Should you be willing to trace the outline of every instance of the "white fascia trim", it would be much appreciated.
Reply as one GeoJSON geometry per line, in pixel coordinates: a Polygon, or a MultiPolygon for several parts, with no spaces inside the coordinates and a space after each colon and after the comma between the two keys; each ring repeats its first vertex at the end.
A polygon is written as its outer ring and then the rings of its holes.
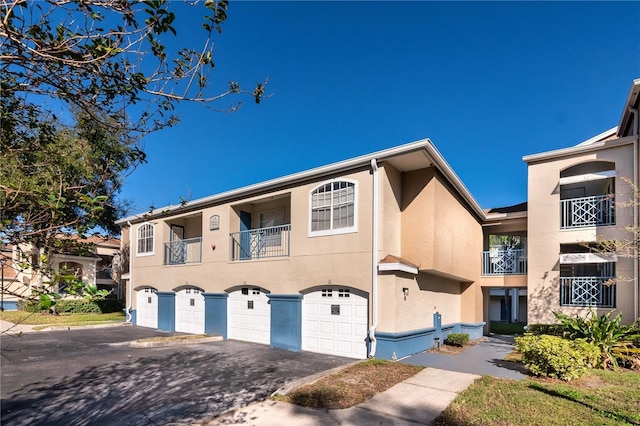
{"type": "Polygon", "coordinates": [[[600,172],[584,174],[580,175],[564,177],[559,179],[559,184],[562,185],[592,181],[613,178],[617,176],[616,170],[609,170],[600,172]]]}
{"type": "Polygon", "coordinates": [[[170,205],[162,208],[158,208],[146,213],[142,213],[118,220],[115,223],[122,226],[128,221],[139,221],[152,217],[156,215],[168,213],[177,209],[182,209],[193,208],[212,203],[221,202],[227,199],[242,197],[246,197],[253,193],[267,189],[271,187],[276,187],[297,182],[315,177],[334,173],[359,167],[368,167],[372,159],[376,159],[380,161],[403,154],[423,149],[431,144],[429,138],[402,145],[385,150],[316,168],[259,183],[233,190],[191,201],[183,205],[170,205]]]}
{"type": "Polygon", "coordinates": [[[614,139],[604,141],[594,142],[588,145],[576,146],[535,154],[529,155],[522,157],[522,160],[527,163],[532,163],[540,161],[546,161],[564,157],[596,151],[606,148],[611,148],[628,144],[632,144],[635,139],[636,138],[633,136],[614,139]]]}
{"type": "Polygon", "coordinates": [[[122,226],[128,222],[146,220],[157,215],[166,214],[178,209],[192,209],[214,203],[219,203],[229,199],[247,197],[252,194],[267,189],[295,183],[319,176],[328,175],[338,172],[352,169],[358,167],[368,167],[374,158],[378,163],[397,156],[422,150],[431,161],[445,176],[477,215],[484,220],[486,215],[469,191],[428,138],[381,151],[294,174],[210,196],[189,202],[183,205],[171,205],[144,213],[134,215],[118,220],[116,224],[122,226]]]}
{"type": "Polygon", "coordinates": [[[582,146],[589,145],[596,142],[608,137],[612,136],[616,134],[618,129],[618,125],[597,135],[574,146],[577,147],[582,146]]]}
{"type": "Polygon", "coordinates": [[[417,267],[413,267],[402,263],[378,263],[378,270],[381,272],[393,272],[397,271],[404,272],[416,275],[420,272],[417,267]]]}
{"type": "Polygon", "coordinates": [[[425,146],[425,150],[427,151],[432,162],[440,170],[459,193],[481,220],[486,220],[486,214],[472,195],[444,158],[429,140],[429,144],[425,146]]]}
{"type": "Polygon", "coordinates": [[[561,264],[575,264],[598,263],[606,263],[617,262],[617,255],[613,254],[603,253],[568,253],[566,254],[561,254],[559,260],[561,264]]]}

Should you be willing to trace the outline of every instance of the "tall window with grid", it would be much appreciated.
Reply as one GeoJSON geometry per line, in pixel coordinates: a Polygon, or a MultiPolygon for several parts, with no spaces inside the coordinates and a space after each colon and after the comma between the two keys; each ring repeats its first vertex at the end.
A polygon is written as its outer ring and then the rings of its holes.
{"type": "Polygon", "coordinates": [[[355,228],[355,210],[356,204],[355,187],[355,183],[346,181],[335,181],[320,186],[311,192],[311,225],[310,229],[312,233],[330,233],[334,231],[347,230],[355,228]]]}

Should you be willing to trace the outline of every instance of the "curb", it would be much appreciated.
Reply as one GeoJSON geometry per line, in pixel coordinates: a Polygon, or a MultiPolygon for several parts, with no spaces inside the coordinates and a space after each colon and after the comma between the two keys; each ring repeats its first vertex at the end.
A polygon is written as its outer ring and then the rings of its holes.
{"type": "Polygon", "coordinates": [[[330,369],[299,379],[286,383],[275,391],[270,395],[272,397],[278,395],[284,396],[293,391],[303,386],[312,384],[325,377],[339,372],[345,369],[358,364],[366,360],[356,360],[356,361],[330,369]]]}
{"type": "MultiPolygon", "coordinates": [[[[125,326],[126,323],[111,323],[88,325],[84,325],[66,326],[62,325],[54,326],[48,326],[39,330],[33,330],[36,331],[52,331],[67,330],[86,329],[101,328],[105,328],[125,326]]],[[[33,327],[38,327],[37,325],[33,327]]]]}
{"type": "Polygon", "coordinates": [[[169,347],[170,346],[185,346],[198,344],[203,343],[215,342],[224,340],[221,335],[215,335],[217,336],[212,336],[200,338],[184,339],[178,339],[166,338],[169,340],[155,341],[151,341],[139,340],[128,342],[130,347],[139,348],[169,347]]]}

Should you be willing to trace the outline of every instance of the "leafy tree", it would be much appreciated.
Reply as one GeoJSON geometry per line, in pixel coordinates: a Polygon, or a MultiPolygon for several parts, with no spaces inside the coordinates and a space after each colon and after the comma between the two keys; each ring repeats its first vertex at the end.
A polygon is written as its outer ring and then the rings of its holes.
{"type": "MultiPolygon", "coordinates": [[[[599,236],[595,247],[595,251],[603,253],[613,253],[623,257],[638,258],[640,250],[640,226],[633,224],[623,227],[627,233],[628,237],[619,239],[610,239],[599,236]]],[[[619,203],[618,206],[631,210],[640,208],[640,190],[630,179],[622,178],[623,181],[630,187],[632,196],[630,201],[619,203]]]]}
{"type": "MultiPolygon", "coordinates": [[[[201,8],[201,33],[191,31],[186,38],[178,39],[175,26],[179,16],[171,10],[178,2],[159,0],[0,0],[0,244],[21,250],[19,267],[45,277],[53,284],[60,280],[50,267],[50,254],[68,251],[81,252],[90,248],[80,242],[83,236],[96,230],[117,233],[114,222],[128,206],[117,198],[125,176],[146,160],[140,141],[145,134],[176,124],[175,103],[183,101],[196,102],[213,108],[225,97],[247,95],[259,103],[264,95],[265,82],[258,83],[253,90],[244,91],[237,82],[214,86],[208,78],[213,67],[213,37],[220,33],[227,16],[228,0],[208,0],[187,3],[201,8]]],[[[236,110],[241,102],[237,101],[221,110],[236,110]]],[[[45,298],[55,300],[54,293],[43,289],[45,298]]]]}

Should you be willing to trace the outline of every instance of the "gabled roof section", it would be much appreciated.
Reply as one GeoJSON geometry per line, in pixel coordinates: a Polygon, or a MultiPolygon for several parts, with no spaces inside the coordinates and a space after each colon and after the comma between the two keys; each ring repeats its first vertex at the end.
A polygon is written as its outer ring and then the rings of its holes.
{"type": "MultiPolygon", "coordinates": [[[[637,115],[640,101],[640,79],[635,79],[632,83],[620,120],[617,134],[621,137],[632,135],[634,134],[634,130],[632,128],[634,122],[634,118],[630,109],[635,109],[637,115]]],[[[640,117],[634,117],[639,121],[640,117]]]]}
{"type": "Polygon", "coordinates": [[[118,220],[116,224],[123,226],[128,222],[139,222],[173,214],[179,214],[240,198],[247,198],[266,191],[275,191],[281,188],[327,175],[343,172],[370,166],[373,159],[379,162],[389,162],[400,171],[408,171],[432,166],[439,170],[460,195],[467,204],[472,212],[482,221],[485,217],[484,212],[469,191],[428,138],[418,141],[380,151],[282,177],[195,200],[179,205],[171,205],[118,220]]]}
{"type": "Polygon", "coordinates": [[[619,125],[597,135],[572,147],[549,151],[541,153],[524,156],[523,161],[527,163],[550,160],[556,158],[570,156],[575,154],[597,150],[606,147],[629,144],[633,142],[628,136],[634,135],[633,125],[634,121],[634,116],[630,109],[635,109],[637,114],[638,106],[640,102],[640,79],[635,79],[632,83],[620,120],[619,125]]]}

